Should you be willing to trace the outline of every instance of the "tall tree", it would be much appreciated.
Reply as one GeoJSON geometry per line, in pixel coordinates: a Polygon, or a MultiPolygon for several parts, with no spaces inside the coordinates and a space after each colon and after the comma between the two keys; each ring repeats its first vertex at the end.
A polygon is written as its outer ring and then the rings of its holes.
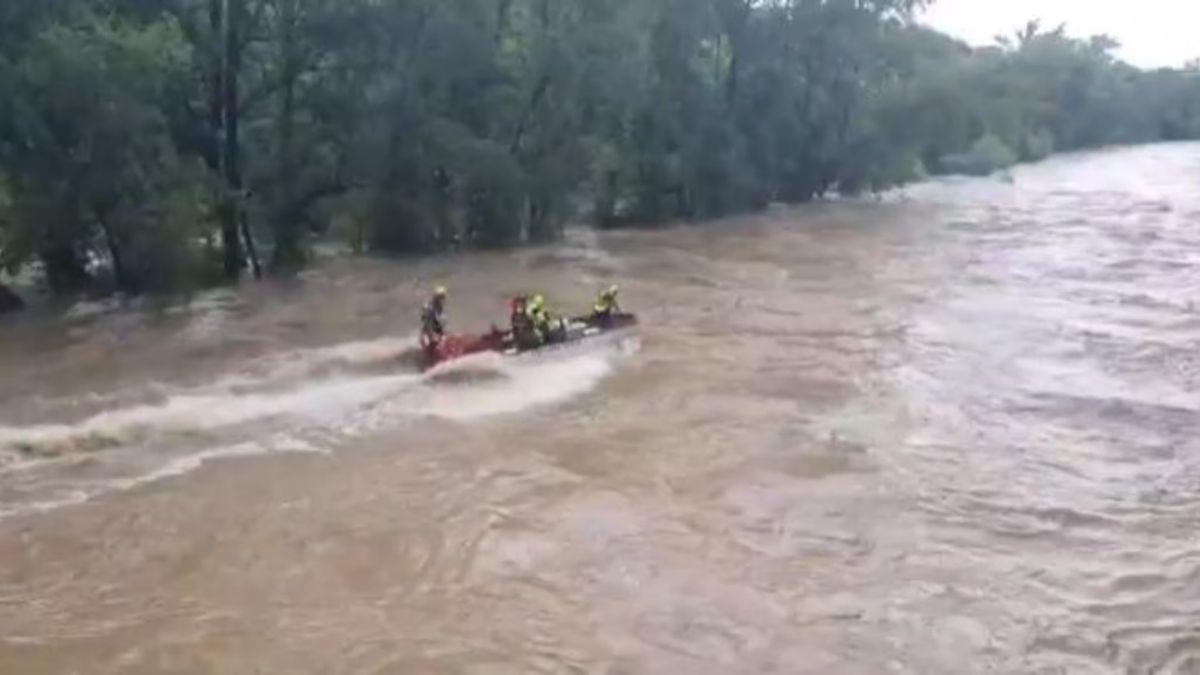
{"type": "Polygon", "coordinates": [[[975,49],[910,21],[915,0],[46,0],[0,3],[0,186],[0,266],[13,271],[36,260],[51,287],[63,292],[111,280],[128,293],[239,278],[248,266],[256,274],[301,266],[321,238],[347,237],[356,250],[408,253],[554,239],[573,220],[611,226],[710,217],[840,193],[879,189],[932,172],[984,172],[1055,151],[1108,144],[1200,137],[1200,77],[1196,68],[1142,72],[1116,60],[1112,40],[1078,39],[1033,23],[992,47],[975,49]]]}

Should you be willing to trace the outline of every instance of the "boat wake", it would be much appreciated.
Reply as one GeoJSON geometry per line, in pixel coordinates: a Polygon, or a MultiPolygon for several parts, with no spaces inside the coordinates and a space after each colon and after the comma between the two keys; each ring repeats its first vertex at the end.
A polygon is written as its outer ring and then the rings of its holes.
{"type": "Polygon", "coordinates": [[[594,342],[543,354],[532,354],[514,357],[489,354],[473,357],[435,369],[427,375],[427,386],[406,390],[378,410],[384,416],[422,416],[458,421],[468,421],[486,417],[518,413],[530,408],[549,405],[574,398],[592,390],[615,369],[621,357],[637,349],[636,341],[611,340],[604,342],[594,342]]]}
{"type": "Polygon", "coordinates": [[[411,375],[371,377],[341,377],[329,379],[282,391],[247,393],[183,393],[172,396],[163,403],[101,413],[78,422],[22,427],[0,427],[0,448],[28,458],[58,457],[75,452],[91,452],[142,442],[155,435],[196,434],[215,431],[251,422],[286,417],[317,422],[339,419],[346,413],[410,385],[421,378],[411,375]]]}
{"type": "Polygon", "coordinates": [[[620,357],[637,348],[629,339],[601,341],[543,355],[507,357],[496,354],[478,355],[419,374],[404,357],[413,353],[413,340],[391,338],[281,353],[200,387],[173,390],[158,383],[149,401],[109,410],[83,418],[22,426],[0,425],[0,516],[80,502],[108,492],[126,490],[152,481],[188,473],[218,459],[285,452],[331,452],[346,439],[430,418],[464,422],[560,402],[589,391],[614,370],[620,357]]]}

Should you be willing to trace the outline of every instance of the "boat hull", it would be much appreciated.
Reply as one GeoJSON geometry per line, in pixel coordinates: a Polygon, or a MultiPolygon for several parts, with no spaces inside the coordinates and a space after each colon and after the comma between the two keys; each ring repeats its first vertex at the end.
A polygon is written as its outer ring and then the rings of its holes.
{"type": "Polygon", "coordinates": [[[540,351],[558,346],[573,344],[604,335],[632,328],[638,324],[637,316],[630,314],[620,314],[601,321],[589,317],[570,320],[558,339],[554,339],[536,347],[525,349],[519,348],[513,338],[512,332],[495,329],[488,333],[480,335],[449,335],[436,343],[423,345],[423,365],[426,370],[470,356],[490,352],[509,356],[540,351]]]}

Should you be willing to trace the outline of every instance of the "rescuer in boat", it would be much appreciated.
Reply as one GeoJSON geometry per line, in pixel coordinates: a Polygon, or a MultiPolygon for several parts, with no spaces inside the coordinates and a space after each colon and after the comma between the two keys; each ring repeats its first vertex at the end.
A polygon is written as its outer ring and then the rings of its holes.
{"type": "Polygon", "coordinates": [[[561,318],[556,317],[547,309],[544,296],[539,294],[532,297],[527,304],[527,315],[533,325],[539,344],[550,344],[564,341],[566,337],[566,327],[561,318]]]}
{"type": "Polygon", "coordinates": [[[536,327],[533,319],[529,311],[529,300],[525,295],[514,297],[510,304],[510,321],[514,344],[518,350],[530,350],[541,346],[543,340],[536,327]]]}
{"type": "Polygon", "coordinates": [[[446,288],[439,286],[431,298],[423,307],[421,313],[421,342],[422,348],[428,351],[437,348],[444,338],[446,331],[446,315],[445,306],[448,293],[446,288]]]}
{"type": "Polygon", "coordinates": [[[600,294],[594,306],[589,321],[594,325],[602,328],[606,328],[612,325],[613,320],[621,311],[618,300],[619,286],[614,284],[600,294]]]}

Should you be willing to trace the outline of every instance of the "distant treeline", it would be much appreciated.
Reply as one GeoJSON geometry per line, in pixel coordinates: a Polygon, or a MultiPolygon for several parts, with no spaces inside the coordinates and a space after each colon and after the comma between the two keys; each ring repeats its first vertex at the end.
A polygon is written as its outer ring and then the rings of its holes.
{"type": "Polygon", "coordinates": [[[1200,68],[1143,72],[1113,58],[1114,43],[1104,37],[1081,41],[1034,25],[992,47],[977,50],[911,22],[918,0],[6,0],[0,3],[0,270],[38,275],[54,293],[106,286],[132,294],[205,285],[303,265],[317,240],[342,240],[358,251],[409,253],[460,247],[494,247],[555,238],[569,221],[612,227],[706,218],[839,193],[880,189],[930,173],[987,171],[1054,152],[1117,143],[1200,138],[1200,68]]]}

